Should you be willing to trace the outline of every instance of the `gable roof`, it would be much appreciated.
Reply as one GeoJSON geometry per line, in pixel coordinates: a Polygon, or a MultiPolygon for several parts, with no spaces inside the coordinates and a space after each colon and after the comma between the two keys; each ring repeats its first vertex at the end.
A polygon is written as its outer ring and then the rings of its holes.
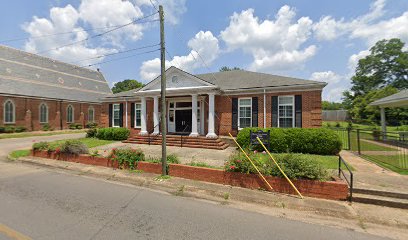
{"type": "Polygon", "coordinates": [[[291,87],[300,86],[304,87],[308,86],[313,87],[320,87],[322,88],[327,85],[327,83],[318,81],[308,80],[295,78],[262,73],[243,70],[233,70],[231,71],[218,72],[212,73],[201,74],[195,75],[198,77],[216,85],[223,91],[246,89],[262,88],[271,87],[291,87]]]}
{"type": "Polygon", "coordinates": [[[408,106],[408,89],[404,89],[406,90],[402,90],[399,92],[394,94],[377,100],[369,104],[370,105],[374,106],[393,107],[408,106]]]}
{"type": "Polygon", "coordinates": [[[109,86],[103,75],[99,71],[83,68],[19,50],[12,48],[0,45],[0,94],[56,99],[90,102],[99,102],[98,98],[102,98],[112,93],[109,86]]]}

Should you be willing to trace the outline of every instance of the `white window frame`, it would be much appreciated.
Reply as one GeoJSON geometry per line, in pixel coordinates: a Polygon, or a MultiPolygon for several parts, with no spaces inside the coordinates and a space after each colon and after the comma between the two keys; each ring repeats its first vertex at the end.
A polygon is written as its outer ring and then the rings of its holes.
{"type": "MultiPolygon", "coordinates": [[[[245,97],[241,98],[238,98],[238,124],[237,122],[238,126],[238,130],[244,129],[242,127],[241,129],[240,122],[240,118],[241,118],[240,114],[241,102],[240,100],[248,100],[249,98],[250,102],[249,106],[250,108],[250,126],[248,127],[252,127],[252,98],[250,97],[245,97]]],[[[248,107],[248,105],[244,105],[241,107],[248,107]]],[[[246,116],[245,118],[247,118],[246,116]]]]}
{"type": "Polygon", "coordinates": [[[119,124],[119,125],[115,125],[115,106],[119,106],[118,107],[117,111],[119,111],[119,115],[118,113],[119,118],[118,120],[120,121],[120,104],[118,103],[114,104],[112,104],[112,127],[120,127],[120,122],[119,124]]]}
{"type": "Polygon", "coordinates": [[[48,123],[49,121],[49,109],[47,104],[45,103],[41,103],[39,106],[39,122],[43,124],[48,123]],[[40,121],[42,120],[41,118],[42,114],[41,110],[42,112],[42,108],[44,105],[46,110],[45,117],[45,121],[40,121]]]}
{"type": "Polygon", "coordinates": [[[74,109],[73,105],[69,104],[66,109],[67,116],[66,117],[67,123],[73,123],[75,122],[74,113],[74,109]],[[70,106],[72,110],[72,119],[69,119],[69,110],[70,106]]]}
{"type": "Polygon", "coordinates": [[[90,106],[88,109],[88,123],[95,122],[95,110],[93,106],[90,106]],[[92,120],[90,120],[90,116],[91,116],[90,112],[92,109],[92,120]]]}
{"type": "Polygon", "coordinates": [[[15,103],[10,99],[6,99],[6,101],[4,101],[3,106],[3,123],[6,124],[15,124],[15,119],[16,121],[15,114],[16,116],[15,111],[15,103]],[[6,119],[6,105],[7,103],[11,103],[12,105],[12,121],[7,122],[6,119]]]}
{"type": "MultiPolygon", "coordinates": [[[[280,106],[292,106],[292,128],[296,127],[295,126],[295,96],[293,95],[281,95],[283,96],[278,96],[278,128],[280,128],[280,118],[281,120],[280,111],[280,106]],[[292,103],[290,104],[281,104],[280,102],[280,98],[282,97],[291,97],[292,99],[292,103]]],[[[284,118],[288,118],[286,117],[281,117],[284,118]]]]}
{"type": "Polygon", "coordinates": [[[136,102],[134,106],[135,110],[134,108],[134,128],[141,128],[142,112],[142,104],[140,102],[136,102]],[[137,111],[140,111],[140,125],[137,125],[137,111]]]}

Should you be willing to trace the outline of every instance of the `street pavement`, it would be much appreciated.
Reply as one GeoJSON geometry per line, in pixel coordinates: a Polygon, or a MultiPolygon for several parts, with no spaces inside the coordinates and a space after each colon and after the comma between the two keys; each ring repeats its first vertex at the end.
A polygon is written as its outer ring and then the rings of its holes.
{"type": "Polygon", "coordinates": [[[27,165],[0,161],[0,239],[113,239],[248,239],[368,239],[374,240],[382,238],[350,230],[295,221],[234,208],[217,203],[178,196],[129,185],[98,179],[27,165]]]}

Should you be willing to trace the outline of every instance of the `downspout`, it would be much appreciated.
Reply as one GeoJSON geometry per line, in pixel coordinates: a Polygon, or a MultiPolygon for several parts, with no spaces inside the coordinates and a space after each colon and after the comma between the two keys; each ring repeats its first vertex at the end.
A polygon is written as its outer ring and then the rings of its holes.
{"type": "Polygon", "coordinates": [[[263,111],[264,109],[264,113],[263,116],[264,114],[264,119],[263,124],[264,122],[263,126],[264,124],[264,128],[266,128],[266,89],[264,89],[264,100],[263,102],[264,106],[262,107],[264,107],[263,111]]]}

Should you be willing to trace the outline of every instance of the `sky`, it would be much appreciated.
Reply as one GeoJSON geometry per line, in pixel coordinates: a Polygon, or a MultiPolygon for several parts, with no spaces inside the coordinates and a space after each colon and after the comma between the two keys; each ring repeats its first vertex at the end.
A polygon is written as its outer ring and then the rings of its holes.
{"type": "Polygon", "coordinates": [[[292,0],[288,1],[276,0],[139,0],[15,0],[0,2],[0,44],[9,46],[77,65],[94,69],[99,68],[111,85],[125,79],[136,79],[146,84],[160,74],[159,27],[157,9],[158,5],[163,5],[165,16],[166,54],[166,67],[175,66],[191,73],[217,72],[222,66],[237,67],[247,70],[320,81],[328,82],[323,92],[323,99],[330,101],[341,101],[342,92],[350,88],[350,79],[353,75],[359,59],[369,54],[369,49],[379,40],[397,37],[408,43],[408,0],[292,0]]]}

